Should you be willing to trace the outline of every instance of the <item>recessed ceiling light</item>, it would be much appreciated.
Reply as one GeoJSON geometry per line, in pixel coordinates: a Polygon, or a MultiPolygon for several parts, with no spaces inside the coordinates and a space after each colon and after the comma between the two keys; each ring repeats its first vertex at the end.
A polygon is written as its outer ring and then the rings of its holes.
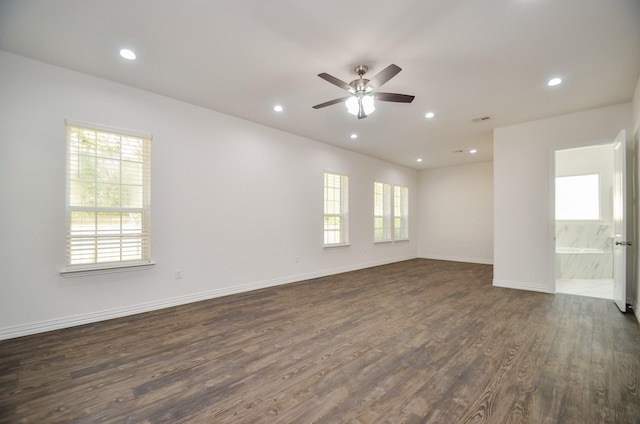
{"type": "Polygon", "coordinates": [[[134,60],[136,59],[136,55],[135,54],[132,50],[124,48],[120,50],[120,53],[121,57],[122,57],[129,60],[134,60]]]}
{"type": "Polygon", "coordinates": [[[351,139],[357,139],[358,137],[359,136],[355,133],[352,133],[350,136],[351,139]]]}
{"type": "Polygon", "coordinates": [[[420,162],[419,163],[423,161],[423,159],[422,158],[418,158],[417,157],[416,162],[420,162]]]}
{"type": "Polygon", "coordinates": [[[277,112],[281,112],[283,111],[283,107],[280,105],[275,105],[273,109],[273,110],[277,112]]]}
{"type": "Polygon", "coordinates": [[[473,154],[477,153],[477,149],[472,149],[468,152],[471,154],[473,154]]]}
{"type": "Polygon", "coordinates": [[[562,81],[562,79],[558,77],[556,77],[549,80],[548,85],[549,86],[554,86],[559,85],[562,81]]]}
{"type": "Polygon", "coordinates": [[[429,112],[425,114],[425,118],[429,118],[429,119],[434,117],[436,115],[433,112],[429,112]]]}

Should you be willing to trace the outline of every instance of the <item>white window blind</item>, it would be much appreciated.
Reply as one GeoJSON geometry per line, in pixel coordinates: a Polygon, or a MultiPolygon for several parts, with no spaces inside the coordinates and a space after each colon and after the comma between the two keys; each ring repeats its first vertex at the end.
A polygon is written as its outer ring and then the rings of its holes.
{"type": "Polygon", "coordinates": [[[408,219],[408,188],[401,186],[394,186],[394,198],[393,202],[394,216],[394,240],[405,240],[409,238],[408,219]]]}
{"type": "Polygon", "coordinates": [[[374,241],[378,242],[391,241],[392,239],[392,208],[391,185],[389,184],[375,181],[374,184],[374,241]]]}
{"type": "Polygon", "coordinates": [[[123,132],[84,127],[67,123],[68,172],[67,177],[67,238],[66,255],[68,268],[97,269],[113,266],[144,264],[150,262],[150,138],[123,132]]]}
{"type": "Polygon", "coordinates": [[[324,172],[324,246],[348,244],[348,176],[324,172]]]}

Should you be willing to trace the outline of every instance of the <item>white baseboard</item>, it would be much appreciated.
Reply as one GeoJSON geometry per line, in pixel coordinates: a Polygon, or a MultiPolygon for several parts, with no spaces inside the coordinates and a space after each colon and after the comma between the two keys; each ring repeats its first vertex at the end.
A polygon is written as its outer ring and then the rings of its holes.
{"type": "Polygon", "coordinates": [[[428,259],[450,261],[457,262],[461,262],[482,264],[493,265],[493,259],[487,258],[462,257],[455,256],[439,255],[434,255],[428,254],[426,255],[419,255],[418,258],[428,259]]]}
{"type": "Polygon", "coordinates": [[[539,292],[548,293],[554,294],[554,290],[547,285],[542,283],[524,282],[513,281],[494,279],[493,282],[493,286],[498,287],[539,292]]]}
{"type": "Polygon", "coordinates": [[[92,323],[156,310],[229,295],[307,280],[341,273],[413,259],[415,255],[408,257],[400,257],[381,261],[369,262],[285,277],[249,283],[225,288],[217,289],[166,299],[84,314],[74,316],[58,318],[32,323],[0,328],[0,340],[9,339],[92,323]]]}

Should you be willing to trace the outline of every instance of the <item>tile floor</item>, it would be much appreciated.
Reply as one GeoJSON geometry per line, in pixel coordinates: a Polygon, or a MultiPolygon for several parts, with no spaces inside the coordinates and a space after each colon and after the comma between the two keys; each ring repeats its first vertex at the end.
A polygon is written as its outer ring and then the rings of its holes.
{"type": "Polygon", "coordinates": [[[556,282],[556,292],[561,293],[608,299],[613,299],[613,279],[571,279],[567,280],[559,279],[556,282]]]}

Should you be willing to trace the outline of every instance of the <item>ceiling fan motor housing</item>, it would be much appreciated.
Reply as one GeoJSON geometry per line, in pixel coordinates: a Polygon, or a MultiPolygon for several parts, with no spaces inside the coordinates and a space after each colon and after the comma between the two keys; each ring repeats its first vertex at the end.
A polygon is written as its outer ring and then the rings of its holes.
{"type": "Polygon", "coordinates": [[[349,85],[353,88],[355,94],[356,93],[361,92],[365,92],[365,90],[369,81],[368,79],[367,79],[360,78],[355,80],[351,81],[349,85]]]}

